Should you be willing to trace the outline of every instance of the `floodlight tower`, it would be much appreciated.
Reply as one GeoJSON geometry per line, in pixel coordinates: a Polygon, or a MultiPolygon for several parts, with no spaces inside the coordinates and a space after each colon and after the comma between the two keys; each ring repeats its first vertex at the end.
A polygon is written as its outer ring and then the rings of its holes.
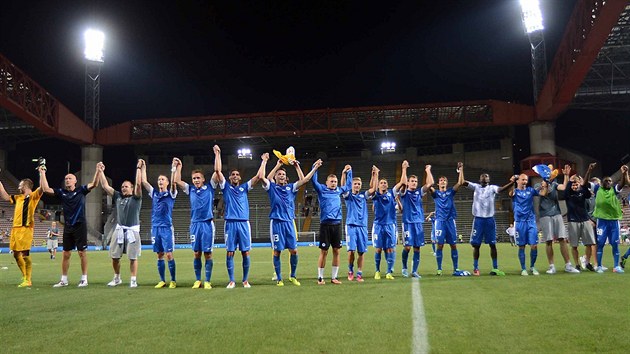
{"type": "Polygon", "coordinates": [[[91,29],[89,29],[84,33],[85,49],[84,53],[86,61],[85,90],[85,112],[84,119],[89,126],[95,131],[99,130],[100,122],[100,73],[103,62],[103,50],[105,37],[103,32],[91,29]]]}
{"type": "Polygon", "coordinates": [[[522,12],[522,17],[524,28],[529,40],[531,49],[531,59],[533,83],[533,89],[534,103],[536,103],[540,92],[544,84],[547,74],[546,53],[544,35],[543,30],[544,30],[542,14],[540,7],[539,0],[520,0],[522,12]]]}

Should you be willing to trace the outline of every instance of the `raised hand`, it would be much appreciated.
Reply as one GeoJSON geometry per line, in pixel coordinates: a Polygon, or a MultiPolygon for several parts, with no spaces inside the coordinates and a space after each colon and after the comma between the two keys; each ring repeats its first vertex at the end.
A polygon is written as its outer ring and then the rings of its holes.
{"type": "Polygon", "coordinates": [[[270,155],[268,154],[270,153],[264,153],[261,155],[261,159],[267,161],[268,161],[270,155]]]}
{"type": "Polygon", "coordinates": [[[571,170],[571,166],[567,164],[566,164],[563,169],[562,171],[563,175],[568,176],[570,175],[571,170]]]}
{"type": "Polygon", "coordinates": [[[402,163],[402,168],[404,169],[409,167],[409,164],[407,160],[404,160],[402,163]]]}

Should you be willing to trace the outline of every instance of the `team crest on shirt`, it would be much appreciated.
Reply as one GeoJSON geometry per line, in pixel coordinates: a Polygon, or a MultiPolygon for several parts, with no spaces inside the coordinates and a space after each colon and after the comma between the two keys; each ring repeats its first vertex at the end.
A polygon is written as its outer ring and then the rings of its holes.
{"type": "Polygon", "coordinates": [[[242,192],[245,190],[241,187],[239,187],[239,191],[242,192]]]}
{"type": "Polygon", "coordinates": [[[284,189],[288,190],[286,191],[290,191],[291,188],[288,186],[284,189]]]}
{"type": "Polygon", "coordinates": [[[207,188],[207,186],[205,185],[201,187],[201,190],[206,190],[207,188]]]}
{"type": "Polygon", "coordinates": [[[419,191],[415,191],[415,193],[413,194],[418,195],[419,193],[419,191]]]}

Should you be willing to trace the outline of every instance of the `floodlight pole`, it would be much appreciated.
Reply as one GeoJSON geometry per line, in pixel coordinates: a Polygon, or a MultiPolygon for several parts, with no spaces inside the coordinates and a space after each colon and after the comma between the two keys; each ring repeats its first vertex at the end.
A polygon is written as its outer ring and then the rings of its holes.
{"type": "Polygon", "coordinates": [[[534,103],[536,103],[547,76],[547,68],[545,42],[543,30],[538,30],[527,34],[530,43],[531,51],[532,81],[533,79],[533,91],[534,103]]]}
{"type": "Polygon", "coordinates": [[[87,60],[86,58],[85,81],[85,106],[84,104],[85,111],[84,118],[87,124],[96,132],[100,126],[100,75],[102,62],[87,60]]]}

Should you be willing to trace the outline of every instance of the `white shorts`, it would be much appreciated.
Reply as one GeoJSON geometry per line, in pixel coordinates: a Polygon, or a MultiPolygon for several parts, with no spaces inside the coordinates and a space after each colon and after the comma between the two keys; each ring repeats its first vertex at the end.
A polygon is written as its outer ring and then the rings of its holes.
{"type": "Polygon", "coordinates": [[[47,242],[47,248],[48,250],[57,249],[58,247],[58,239],[52,240],[53,239],[48,239],[47,242]]]}
{"type": "Polygon", "coordinates": [[[124,239],[124,243],[121,244],[117,243],[117,237],[111,237],[109,248],[109,254],[111,258],[116,259],[120,259],[123,254],[127,254],[130,260],[135,260],[140,256],[141,252],[141,243],[139,233],[134,231],[129,230],[126,232],[134,232],[135,236],[135,242],[129,243],[126,237],[124,239]]]}

